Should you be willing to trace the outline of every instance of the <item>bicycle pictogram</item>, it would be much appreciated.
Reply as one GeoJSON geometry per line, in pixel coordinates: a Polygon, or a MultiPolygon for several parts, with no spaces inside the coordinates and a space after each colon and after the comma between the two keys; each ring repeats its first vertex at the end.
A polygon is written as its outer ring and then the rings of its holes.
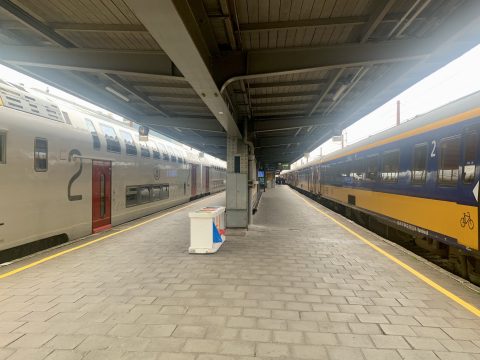
{"type": "Polygon", "coordinates": [[[466,226],[467,225],[470,230],[473,230],[474,226],[474,223],[473,218],[472,220],[469,212],[466,212],[460,220],[460,223],[462,228],[466,226]]]}

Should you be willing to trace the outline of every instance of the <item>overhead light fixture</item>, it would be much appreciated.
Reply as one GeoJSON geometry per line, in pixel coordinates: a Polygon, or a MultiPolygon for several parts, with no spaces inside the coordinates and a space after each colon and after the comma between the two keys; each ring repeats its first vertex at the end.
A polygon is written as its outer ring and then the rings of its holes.
{"type": "Polygon", "coordinates": [[[109,92],[121,99],[127,102],[131,101],[130,100],[128,97],[120,93],[114,89],[108,86],[106,86],[105,89],[109,92]]]}
{"type": "Polygon", "coordinates": [[[222,111],[217,112],[221,115],[223,115],[225,113],[222,111]]]}
{"type": "Polygon", "coordinates": [[[181,133],[182,133],[182,130],[180,128],[176,127],[174,127],[175,130],[181,133]]]}
{"type": "Polygon", "coordinates": [[[344,84],[342,85],[341,85],[335,94],[332,99],[334,102],[337,101],[344,92],[348,87],[348,85],[344,84]]]}

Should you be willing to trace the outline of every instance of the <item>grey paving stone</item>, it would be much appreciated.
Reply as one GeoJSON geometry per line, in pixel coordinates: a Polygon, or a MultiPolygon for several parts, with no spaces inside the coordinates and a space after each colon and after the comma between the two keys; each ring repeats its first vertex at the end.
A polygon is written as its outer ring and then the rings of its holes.
{"type": "Polygon", "coordinates": [[[68,350],[54,350],[53,352],[48,355],[45,359],[46,360],[80,360],[83,358],[84,354],[83,352],[79,352],[68,350]]]}
{"type": "Polygon", "coordinates": [[[45,347],[50,347],[55,349],[64,350],[70,350],[74,349],[82,342],[83,342],[86,337],[87,336],[81,335],[57,335],[47,343],[46,342],[45,347]]]}
{"type": "MultiPolygon", "coordinates": [[[[292,359],[454,359],[480,359],[480,320],[398,266],[366,246],[352,235],[309,207],[284,186],[264,192],[254,224],[244,236],[232,235],[215,256],[194,256],[187,254],[188,232],[184,230],[188,211],[206,204],[222,204],[224,197],[220,195],[149,223],[131,232],[117,235],[112,239],[56,259],[54,267],[48,263],[0,281],[0,359],[42,359],[47,358],[126,359],[259,360],[277,358],[292,359]],[[15,343],[25,346],[39,346],[34,349],[13,347],[15,343]]],[[[453,291],[457,296],[467,296],[476,307],[480,306],[462,286],[406,254],[379,240],[354,224],[347,224],[376,244],[453,291]]]]}
{"type": "Polygon", "coordinates": [[[19,349],[13,353],[9,358],[8,356],[8,360],[41,360],[45,359],[52,351],[53,353],[53,349],[39,348],[35,348],[37,349],[19,349]]]}
{"type": "Polygon", "coordinates": [[[308,332],[306,333],[305,334],[306,342],[310,344],[319,345],[336,345],[338,344],[338,340],[335,334],[329,333],[322,333],[314,332],[312,333],[308,332]]]}
{"type": "Polygon", "coordinates": [[[362,353],[361,349],[346,347],[327,347],[328,354],[330,360],[343,360],[347,359],[352,360],[363,360],[365,359],[362,353]]]}
{"type": "Polygon", "coordinates": [[[266,343],[259,343],[256,347],[256,354],[261,357],[276,358],[281,358],[283,357],[288,358],[290,355],[290,351],[288,345],[284,344],[266,343]]]}
{"type": "Polygon", "coordinates": [[[309,345],[294,345],[290,346],[292,357],[296,359],[327,359],[328,357],[327,353],[325,348],[321,346],[309,345]]]}
{"type": "Polygon", "coordinates": [[[362,351],[364,355],[367,360],[401,360],[402,358],[398,353],[398,352],[394,350],[376,349],[362,349],[362,351]]]}
{"type": "Polygon", "coordinates": [[[200,353],[216,353],[221,345],[221,341],[206,339],[187,339],[184,347],[183,351],[189,352],[200,353]]]}
{"type": "Polygon", "coordinates": [[[371,337],[374,343],[376,348],[385,349],[411,349],[410,345],[406,342],[404,338],[400,336],[390,335],[371,335],[371,337]]]}
{"type": "Polygon", "coordinates": [[[446,352],[435,352],[436,355],[442,360],[470,360],[474,359],[472,355],[464,353],[446,352]]]}
{"type": "Polygon", "coordinates": [[[8,346],[14,348],[38,348],[45,344],[46,343],[54,337],[54,335],[48,334],[27,334],[10,343],[8,346]]]}
{"type": "Polygon", "coordinates": [[[412,350],[400,349],[399,352],[404,360],[437,360],[439,359],[435,354],[433,351],[423,350],[412,350]]]}
{"type": "Polygon", "coordinates": [[[255,343],[251,342],[241,341],[222,341],[219,349],[219,353],[222,354],[244,356],[255,356],[255,343]]]}

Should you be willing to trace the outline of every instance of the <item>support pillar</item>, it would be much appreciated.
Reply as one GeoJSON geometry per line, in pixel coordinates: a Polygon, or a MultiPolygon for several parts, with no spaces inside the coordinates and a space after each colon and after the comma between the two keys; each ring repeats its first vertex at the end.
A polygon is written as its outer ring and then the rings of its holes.
{"type": "Polygon", "coordinates": [[[248,164],[249,160],[248,155],[248,145],[243,142],[242,139],[235,137],[227,137],[227,172],[226,195],[226,226],[229,228],[247,228],[249,221],[249,212],[252,212],[249,208],[248,174],[249,172],[248,164]]]}

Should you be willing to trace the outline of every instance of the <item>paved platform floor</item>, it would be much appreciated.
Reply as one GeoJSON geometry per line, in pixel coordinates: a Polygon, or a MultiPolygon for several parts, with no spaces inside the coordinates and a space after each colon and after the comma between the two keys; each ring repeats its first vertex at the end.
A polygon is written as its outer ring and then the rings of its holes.
{"type": "MultiPolygon", "coordinates": [[[[216,255],[188,255],[188,211],[207,205],[223,204],[223,194],[196,203],[192,206],[84,248],[77,250],[0,280],[0,359],[18,360],[59,359],[233,360],[264,359],[446,359],[480,359],[480,319],[359,240],[305,203],[294,191],[283,185],[265,193],[250,232],[230,237],[216,255]]],[[[332,215],[379,246],[475,306],[480,307],[480,296],[447,276],[336,215],[332,215]]],[[[57,249],[0,269],[1,274],[61,250],[57,249]]],[[[127,229],[132,223],[113,230],[127,229]]]]}

